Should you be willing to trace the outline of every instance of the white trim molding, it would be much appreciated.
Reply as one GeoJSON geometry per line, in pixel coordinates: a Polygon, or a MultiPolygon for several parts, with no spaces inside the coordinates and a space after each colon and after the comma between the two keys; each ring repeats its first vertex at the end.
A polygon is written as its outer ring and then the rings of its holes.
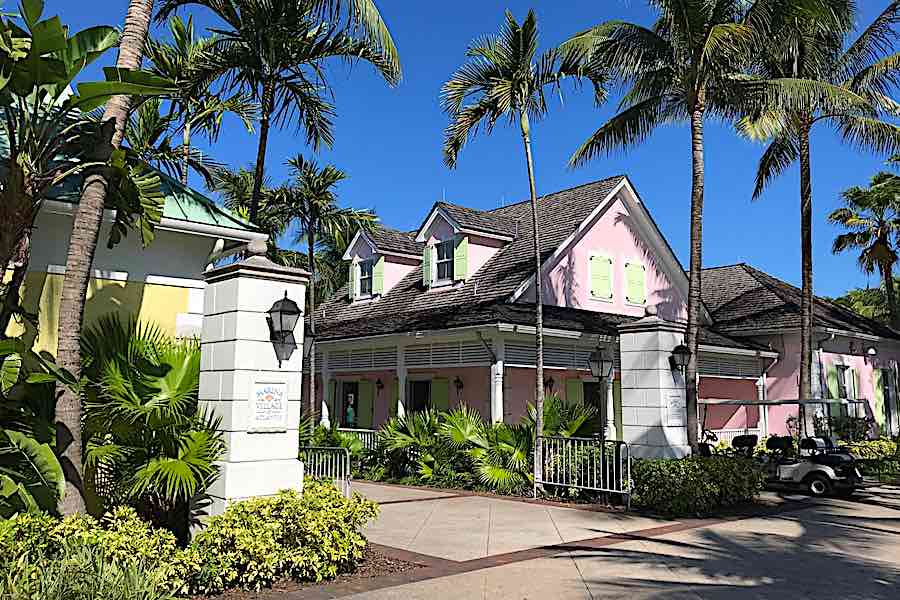
{"type": "Polygon", "coordinates": [[[148,274],[145,279],[145,284],[164,285],[184,288],[205,290],[206,286],[206,282],[199,279],[183,278],[148,274]]]}
{"type": "MultiPolygon", "coordinates": [[[[92,269],[90,276],[95,279],[100,279],[116,281],[128,281],[128,272],[98,269],[92,269]]],[[[66,266],[64,265],[48,264],[46,271],[49,274],[65,275],[66,271],[66,266]]]]}

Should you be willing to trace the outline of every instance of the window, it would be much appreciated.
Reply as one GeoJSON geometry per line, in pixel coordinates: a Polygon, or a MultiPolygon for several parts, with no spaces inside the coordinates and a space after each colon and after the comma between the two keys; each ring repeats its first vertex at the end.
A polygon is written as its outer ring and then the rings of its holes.
{"type": "Polygon", "coordinates": [[[359,296],[364,297],[371,296],[372,292],[373,274],[373,263],[370,259],[359,263],[359,296]]]}
{"type": "Polygon", "coordinates": [[[454,240],[450,239],[436,244],[436,281],[441,282],[452,281],[454,277],[454,240]]]}
{"type": "Polygon", "coordinates": [[[838,387],[838,397],[841,399],[849,398],[848,387],[848,374],[849,368],[846,366],[840,366],[836,366],[838,387]]]}

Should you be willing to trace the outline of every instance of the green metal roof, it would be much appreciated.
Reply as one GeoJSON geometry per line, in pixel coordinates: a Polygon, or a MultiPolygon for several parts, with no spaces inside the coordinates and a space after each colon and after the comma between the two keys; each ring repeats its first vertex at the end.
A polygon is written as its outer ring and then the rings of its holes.
{"type": "Polygon", "coordinates": [[[178,181],[164,173],[159,172],[161,180],[161,190],[166,200],[162,217],[246,231],[259,231],[259,229],[224,207],[217,205],[214,201],[190,187],[186,187],[178,181]]]}

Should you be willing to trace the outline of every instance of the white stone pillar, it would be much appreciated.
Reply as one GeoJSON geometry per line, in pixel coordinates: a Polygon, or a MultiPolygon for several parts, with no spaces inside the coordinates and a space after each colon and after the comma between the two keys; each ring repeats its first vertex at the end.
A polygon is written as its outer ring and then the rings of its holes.
{"type": "Polygon", "coordinates": [[[492,362],[490,370],[491,386],[491,420],[495,423],[501,423],[504,419],[504,372],[505,350],[505,342],[503,338],[496,338],[493,342],[493,349],[495,360],[492,362]]]}
{"type": "Polygon", "coordinates": [[[633,455],[640,457],[680,457],[689,454],[686,423],[686,393],[683,375],[671,368],[669,359],[675,346],[683,342],[685,329],[683,324],[670,322],[660,319],[653,313],[645,318],[619,326],[621,357],[621,378],[623,441],[631,443],[633,455]]]}
{"type": "Polygon", "coordinates": [[[286,296],[304,308],[308,273],[304,270],[281,267],[261,256],[253,256],[248,259],[206,272],[203,326],[201,338],[201,366],[199,398],[203,407],[220,418],[227,449],[219,462],[220,474],[208,491],[212,499],[210,514],[220,514],[230,502],[251,497],[272,495],[283,489],[302,489],[303,466],[298,459],[298,432],[302,406],[303,318],[299,320],[294,331],[297,348],[288,360],[278,364],[265,316],[274,303],[286,296]]]}
{"type": "Polygon", "coordinates": [[[398,399],[397,412],[397,416],[404,416],[406,411],[407,371],[405,364],[405,349],[402,345],[398,344],[397,351],[397,367],[398,389],[397,395],[398,399]]]}
{"type": "MultiPolygon", "coordinates": [[[[328,367],[327,353],[323,348],[321,362],[321,367],[320,384],[322,388],[321,416],[320,423],[326,427],[330,427],[330,413],[329,398],[331,391],[331,374],[328,367]]],[[[334,403],[332,398],[332,404],[334,403]]]]}

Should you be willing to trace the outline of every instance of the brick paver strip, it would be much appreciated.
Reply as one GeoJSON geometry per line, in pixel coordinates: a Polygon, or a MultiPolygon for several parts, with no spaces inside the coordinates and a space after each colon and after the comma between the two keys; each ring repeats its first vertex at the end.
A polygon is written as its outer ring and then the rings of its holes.
{"type": "Polygon", "coordinates": [[[397,548],[374,544],[383,554],[424,566],[420,568],[389,575],[287,592],[272,592],[268,595],[259,594],[260,600],[321,600],[332,599],[453,575],[477,571],[510,564],[558,555],[566,552],[595,550],[614,545],[632,541],[649,540],[667,535],[739,520],[790,513],[816,506],[813,502],[790,501],[774,507],[756,507],[743,513],[717,518],[687,520],[625,533],[610,534],[594,538],[538,547],[463,561],[455,561],[429,555],[424,555],[397,548]]]}

